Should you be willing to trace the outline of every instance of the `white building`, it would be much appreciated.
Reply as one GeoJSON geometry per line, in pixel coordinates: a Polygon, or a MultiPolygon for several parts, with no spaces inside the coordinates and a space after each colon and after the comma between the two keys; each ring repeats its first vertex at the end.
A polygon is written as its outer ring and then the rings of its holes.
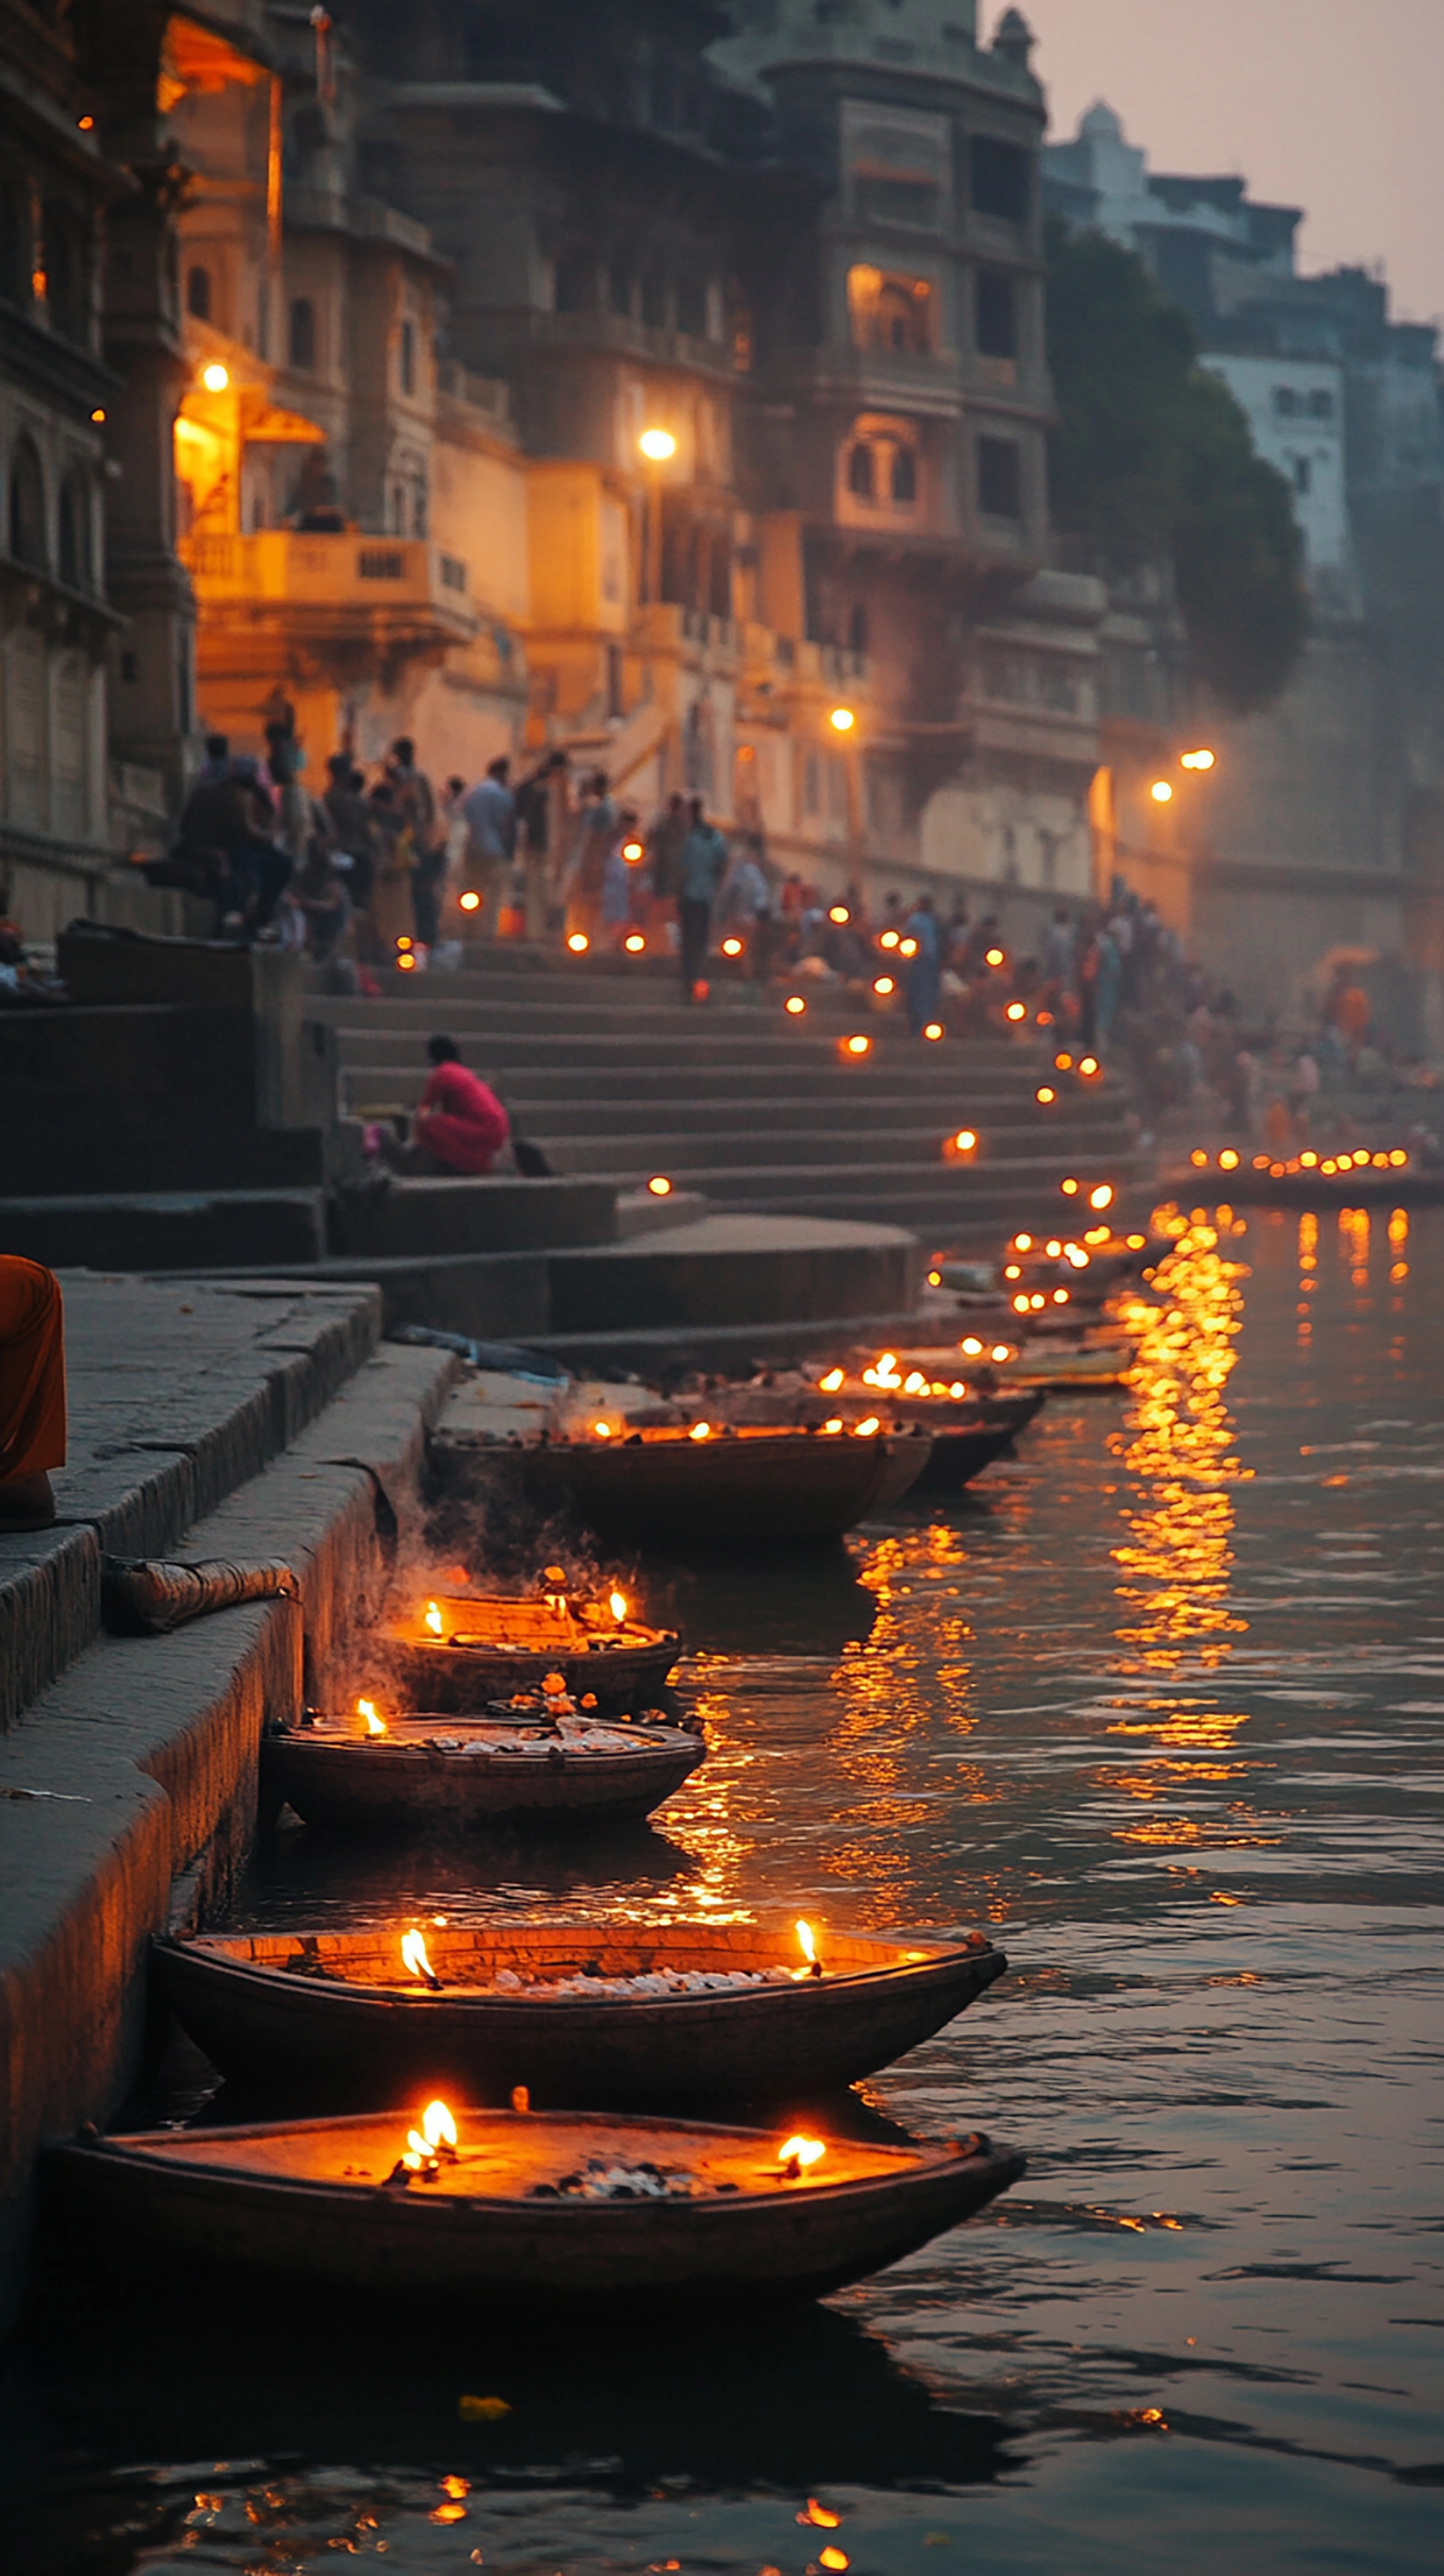
{"type": "Polygon", "coordinates": [[[1227,385],[1249,420],[1257,453],[1281,472],[1290,486],[1296,518],[1305,540],[1307,576],[1315,590],[1336,590],[1349,579],[1351,570],[1346,475],[1343,367],[1325,361],[1207,352],[1201,362],[1227,385]]]}

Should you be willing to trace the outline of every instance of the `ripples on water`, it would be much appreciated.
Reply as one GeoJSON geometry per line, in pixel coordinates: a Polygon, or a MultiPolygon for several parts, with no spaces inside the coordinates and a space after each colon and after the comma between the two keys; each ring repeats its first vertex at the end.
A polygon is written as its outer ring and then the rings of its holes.
{"type": "Polygon", "coordinates": [[[1009,1465],[946,1514],[915,1507],[832,1558],[667,1577],[697,1653],[713,1756],[655,1831],[506,1856],[507,1881],[478,1895],[461,1864],[328,1856],[292,1836],[247,1892],[247,1919],[280,1924],[443,1902],[455,1914],[584,1907],[616,1918],[781,1909],[870,1926],[989,1924],[1013,1957],[1010,1976],[951,2030],[864,2089],[873,2109],[926,2134],[979,2125],[1028,2148],[1029,2177],[986,2217],[823,2308],[761,2327],[500,2333],[483,2317],[428,2334],[265,2296],[251,2325],[218,2338],[175,2283],[163,2331],[90,2308],[12,2374],[8,2408],[23,2576],[196,2566],[274,2576],[359,2554],[414,2571],[818,2571],[1050,2570],[1410,2571],[1437,2565],[1444,2470],[1438,2053],[1440,1566],[1444,1511],[1444,1216],[1255,1217],[1245,1233],[1223,1214],[1180,1245],[1131,1396],[1053,1403],[1009,1465]],[[461,2423],[463,2392],[503,2395],[510,2414],[461,2423]]]}

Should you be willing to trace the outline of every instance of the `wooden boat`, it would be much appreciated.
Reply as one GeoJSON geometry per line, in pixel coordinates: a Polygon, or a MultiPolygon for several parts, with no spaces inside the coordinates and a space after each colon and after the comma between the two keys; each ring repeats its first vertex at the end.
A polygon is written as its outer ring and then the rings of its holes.
{"type": "Polygon", "coordinates": [[[931,1458],[913,1490],[920,1495],[958,1492],[973,1481],[983,1470],[1012,1449],[1015,1434],[1011,1423],[991,1424],[979,1422],[972,1425],[951,1426],[935,1435],[931,1458]]]}
{"type": "Polygon", "coordinates": [[[614,1436],[568,1439],[504,1454],[532,1503],[549,1513],[564,1508],[605,1537],[686,1542],[713,1540],[770,1544],[838,1536],[868,1517],[886,1512],[917,1480],[927,1462],[931,1435],[910,1428],[864,1434],[856,1428],[806,1430],[696,1423],[639,1430],[620,1422],[614,1436]]]}
{"type": "Polygon", "coordinates": [[[324,1717],[262,1737],[259,1784],[263,1806],[287,1802],[304,1821],[335,1830],[405,1831],[436,1822],[464,1832],[498,1827],[558,1827],[646,1817],[675,1791],[706,1756],[701,1734],[652,1719],[604,1723],[585,1717],[533,1721],[523,1712],[464,1718],[433,1712],[386,1719],[384,1735],[361,1735],[355,1719],[324,1717]]]}
{"type": "Polygon", "coordinates": [[[1024,2160],[978,2136],[938,2145],[882,2146],[653,2119],[619,2122],[603,2114],[445,2113],[457,2147],[433,2158],[426,2152],[439,2104],[408,2134],[406,2113],[205,2130],[164,2130],[54,2146],[43,2157],[49,2217],[57,2232],[82,2235],[90,2259],[154,2252],[155,2297],[170,2301],[178,2268],[215,2265],[301,2285],[525,2308],[529,2312],[597,2303],[696,2308],[816,2297],[894,2262],[982,2208],[1023,2173],[1024,2160]]]}
{"type": "MultiPolygon", "coordinates": [[[[1110,1389],[1125,1384],[1137,1347],[1130,1337],[1105,1330],[1104,1334],[1086,1340],[1033,1336],[1018,1346],[1006,1361],[990,1364],[1000,1395],[1007,1396],[1017,1390],[1043,1394],[1110,1389]]],[[[951,1344],[908,1352],[907,1356],[918,1368],[938,1375],[944,1367],[960,1365],[957,1346],[951,1344]]]]}
{"type": "Polygon", "coordinates": [[[372,2104],[409,2100],[426,2083],[479,2100],[504,2100],[523,2083],[537,2100],[585,2105],[769,2099],[843,2086],[888,2063],[943,2027],[1003,1973],[1007,1959],[978,1932],[958,1943],[817,1932],[823,1974],[807,1974],[794,1929],[684,1923],[645,1928],[564,1923],[474,1927],[411,1922],[351,1931],[211,1933],[156,1941],[152,1955],[157,1986],[189,2034],[224,2075],[278,2089],[291,2107],[360,2096],[372,2104]]]}
{"type": "Polygon", "coordinates": [[[435,1595],[387,1623],[381,1633],[387,1676],[414,1705],[433,1712],[477,1712],[494,1700],[537,1688],[555,1670],[575,1697],[591,1695],[602,1714],[630,1712],[658,1705],[682,1646],[679,1635],[633,1621],[621,1594],[596,1603],[576,1601],[561,1590],[525,1597],[455,1590],[435,1595]]]}
{"type": "MultiPolygon", "coordinates": [[[[794,1371],[769,1373],[766,1378],[685,1398],[685,1408],[738,1424],[787,1422],[794,1427],[815,1428],[828,1418],[840,1418],[849,1424],[882,1412],[892,1432],[910,1428],[927,1432],[933,1440],[932,1452],[911,1490],[921,1494],[959,1491],[1011,1446],[1015,1434],[1036,1412],[1046,1397],[1041,1389],[1000,1398],[977,1386],[974,1371],[908,1389],[907,1379],[924,1375],[912,1367],[912,1354],[902,1353],[885,1387],[866,1384],[858,1372],[861,1362],[825,1391],[817,1378],[794,1371]]],[[[668,1409],[673,1419],[687,1418],[682,1402],[668,1409]]],[[[951,1359],[955,1373],[961,1364],[955,1352],[951,1359]]]]}

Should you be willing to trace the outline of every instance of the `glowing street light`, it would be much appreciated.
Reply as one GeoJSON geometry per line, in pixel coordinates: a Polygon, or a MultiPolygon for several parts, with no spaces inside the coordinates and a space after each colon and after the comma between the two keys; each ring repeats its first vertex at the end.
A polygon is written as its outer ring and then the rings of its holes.
{"type": "Polygon", "coordinates": [[[1180,764],[1183,769],[1191,771],[1204,772],[1211,770],[1216,765],[1216,755],[1211,749],[1201,748],[1181,754],[1180,764]]]}
{"type": "Polygon", "coordinates": [[[856,722],[855,712],[849,707],[839,706],[830,711],[829,724],[837,733],[846,735],[854,729],[856,722]]]}
{"type": "Polygon", "coordinates": [[[674,433],[659,424],[643,429],[638,439],[638,450],[652,470],[647,479],[647,516],[644,577],[638,587],[658,603],[662,596],[663,517],[661,468],[677,455],[678,443],[674,433]]]}
{"type": "Polygon", "coordinates": [[[212,361],[204,366],[201,372],[201,383],[208,392],[217,393],[225,391],[230,383],[230,374],[225,364],[219,361],[212,361]]]}
{"type": "Polygon", "coordinates": [[[1167,780],[1155,780],[1150,789],[1150,794],[1153,801],[1160,805],[1165,805],[1172,801],[1174,794],[1173,786],[1167,780]]]}

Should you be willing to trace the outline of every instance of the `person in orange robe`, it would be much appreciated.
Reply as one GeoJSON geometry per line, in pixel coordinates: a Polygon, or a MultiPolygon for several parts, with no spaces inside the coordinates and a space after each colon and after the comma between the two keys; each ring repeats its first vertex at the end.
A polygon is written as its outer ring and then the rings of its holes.
{"type": "Polygon", "coordinates": [[[47,1268],[18,1256],[0,1255],[0,1533],[43,1529],[53,1524],[56,1509],[48,1471],[66,1463],[66,1400],[62,1298],[59,1282],[47,1268]]]}

